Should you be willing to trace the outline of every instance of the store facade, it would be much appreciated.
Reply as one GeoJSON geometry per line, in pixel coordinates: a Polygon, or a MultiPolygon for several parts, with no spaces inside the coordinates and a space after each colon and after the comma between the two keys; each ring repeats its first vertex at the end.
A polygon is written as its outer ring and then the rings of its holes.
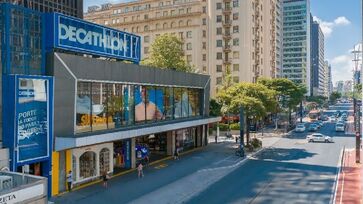
{"type": "Polygon", "coordinates": [[[216,122],[221,118],[209,117],[209,92],[210,76],[139,66],[141,41],[139,36],[98,25],[56,13],[43,14],[8,4],[0,4],[0,17],[1,47],[3,126],[3,136],[4,146],[8,147],[10,152],[11,170],[31,173],[48,177],[48,192],[55,195],[66,190],[66,174],[72,170],[75,185],[79,185],[99,178],[104,171],[110,174],[127,169],[133,168],[147,156],[153,161],[172,155],[177,149],[182,152],[196,147],[207,145],[208,124],[216,122]],[[124,59],[132,63],[123,63],[124,59]]]}

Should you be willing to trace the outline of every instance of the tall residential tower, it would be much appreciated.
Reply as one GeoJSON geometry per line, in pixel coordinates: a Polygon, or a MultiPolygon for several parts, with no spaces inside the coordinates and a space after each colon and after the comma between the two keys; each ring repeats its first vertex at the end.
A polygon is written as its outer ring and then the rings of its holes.
{"type": "Polygon", "coordinates": [[[310,86],[311,95],[318,96],[322,96],[326,95],[326,90],[325,79],[327,75],[325,67],[324,50],[324,35],[322,31],[318,22],[317,21],[313,21],[311,17],[312,22],[311,27],[311,88],[310,86]]]}
{"type": "Polygon", "coordinates": [[[309,0],[284,0],[283,3],[283,60],[282,77],[288,78],[297,83],[305,85],[308,91],[307,95],[311,95],[311,91],[310,84],[311,80],[310,67],[310,51],[311,47],[310,42],[310,32],[311,26],[310,17],[310,4],[309,0]]]}

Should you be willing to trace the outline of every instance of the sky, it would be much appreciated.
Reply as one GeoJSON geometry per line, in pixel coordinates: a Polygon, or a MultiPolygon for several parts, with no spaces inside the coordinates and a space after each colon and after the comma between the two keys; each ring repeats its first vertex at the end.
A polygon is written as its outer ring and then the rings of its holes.
{"type": "MultiPolygon", "coordinates": [[[[325,36],[325,58],[329,61],[332,66],[332,78],[334,83],[340,80],[352,80],[353,61],[352,63],[353,56],[351,53],[354,47],[360,43],[362,38],[361,29],[361,0],[311,0],[311,12],[314,17],[314,19],[320,22],[321,27],[325,36]]],[[[88,6],[93,5],[98,5],[109,2],[111,3],[126,2],[133,1],[131,0],[84,0],[84,7],[86,12],[88,6]]]]}

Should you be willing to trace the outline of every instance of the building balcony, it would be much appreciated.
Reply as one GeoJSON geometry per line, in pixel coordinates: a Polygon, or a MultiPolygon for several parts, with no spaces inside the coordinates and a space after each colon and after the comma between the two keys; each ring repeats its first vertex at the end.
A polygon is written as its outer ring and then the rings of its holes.
{"type": "Polygon", "coordinates": [[[223,59],[223,64],[226,65],[231,65],[232,61],[232,59],[230,58],[226,58],[228,59],[223,59]]]}
{"type": "Polygon", "coordinates": [[[224,52],[231,52],[231,46],[227,45],[229,46],[224,46],[223,49],[224,52]]]}
{"type": "Polygon", "coordinates": [[[224,3],[228,3],[232,2],[232,0],[223,0],[224,3]]]}
{"type": "Polygon", "coordinates": [[[223,9],[222,12],[224,15],[230,15],[232,11],[232,7],[227,7],[223,9]]]}
{"type": "Polygon", "coordinates": [[[226,40],[231,40],[232,38],[231,34],[230,33],[227,33],[223,34],[223,39],[226,40]]]}
{"type": "Polygon", "coordinates": [[[225,20],[227,21],[223,21],[222,25],[224,26],[222,27],[231,27],[232,23],[232,21],[230,20],[225,20]]]}

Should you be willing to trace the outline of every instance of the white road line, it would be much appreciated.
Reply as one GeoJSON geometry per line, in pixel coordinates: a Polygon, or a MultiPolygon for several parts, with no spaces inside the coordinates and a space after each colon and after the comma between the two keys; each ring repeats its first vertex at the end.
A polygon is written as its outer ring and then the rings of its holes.
{"type": "Polygon", "coordinates": [[[335,204],[336,202],[336,196],[338,188],[339,182],[340,171],[341,167],[340,164],[343,154],[343,149],[341,149],[341,150],[337,166],[338,167],[336,172],[335,181],[334,180],[335,186],[333,196],[334,196],[333,199],[329,199],[333,201],[332,203],[335,204]]]}

